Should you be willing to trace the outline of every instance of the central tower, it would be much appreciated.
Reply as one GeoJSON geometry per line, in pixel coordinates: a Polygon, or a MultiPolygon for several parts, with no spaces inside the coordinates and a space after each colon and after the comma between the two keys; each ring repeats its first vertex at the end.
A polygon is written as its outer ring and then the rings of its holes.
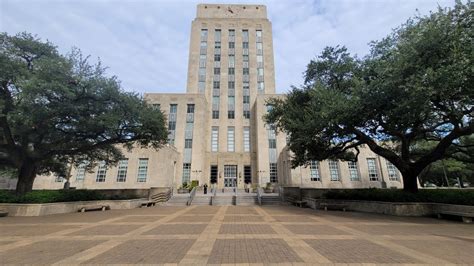
{"type": "Polygon", "coordinates": [[[210,166],[210,181],[218,183],[219,187],[243,187],[245,183],[257,183],[257,136],[255,119],[262,119],[253,111],[258,95],[275,94],[274,67],[271,24],[267,17],[266,7],[262,5],[242,5],[200,4],[197,8],[197,15],[192,23],[187,84],[187,94],[202,94],[207,101],[206,120],[210,122],[206,125],[207,137],[205,164],[210,166]]]}

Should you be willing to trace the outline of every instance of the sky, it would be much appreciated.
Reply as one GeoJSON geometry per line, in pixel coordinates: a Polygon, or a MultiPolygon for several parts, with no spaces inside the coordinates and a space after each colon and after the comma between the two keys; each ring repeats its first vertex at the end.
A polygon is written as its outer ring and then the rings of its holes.
{"type": "Polygon", "coordinates": [[[368,43],[373,40],[380,40],[411,17],[418,15],[427,15],[432,10],[436,10],[438,6],[447,7],[454,5],[454,0],[299,0],[223,1],[159,0],[0,0],[0,32],[6,32],[11,35],[25,31],[36,35],[57,45],[60,52],[66,54],[73,47],[79,47],[84,54],[91,56],[93,63],[98,57],[108,68],[108,75],[116,75],[121,82],[124,89],[129,91],[167,93],[173,92],[184,93],[186,89],[188,54],[191,23],[196,14],[196,4],[201,3],[262,4],[266,5],[269,18],[273,26],[273,39],[275,67],[276,90],[279,94],[287,92],[291,87],[301,85],[303,81],[302,74],[310,60],[315,58],[325,46],[345,45],[351,53],[361,57],[368,53],[369,49],[368,43]]]}

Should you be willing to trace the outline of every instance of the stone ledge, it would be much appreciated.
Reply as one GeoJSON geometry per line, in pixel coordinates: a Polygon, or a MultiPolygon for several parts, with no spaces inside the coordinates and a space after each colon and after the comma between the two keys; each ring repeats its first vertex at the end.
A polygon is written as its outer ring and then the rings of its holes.
{"type": "Polygon", "coordinates": [[[123,200],[109,200],[87,201],[64,202],[48,203],[37,204],[33,203],[0,203],[0,210],[5,210],[9,216],[41,216],[54,214],[71,213],[77,212],[80,207],[86,205],[106,205],[110,206],[110,209],[129,209],[141,207],[140,206],[142,202],[148,200],[145,198],[139,198],[141,199],[123,200]]]}
{"type": "Polygon", "coordinates": [[[310,198],[303,198],[303,200],[307,201],[310,208],[315,209],[319,209],[319,205],[321,202],[334,203],[338,203],[347,205],[347,210],[353,211],[384,214],[398,216],[434,216],[440,211],[450,211],[474,213],[474,206],[464,205],[460,205],[437,203],[413,202],[392,202],[370,201],[346,200],[318,199],[310,198]]]}

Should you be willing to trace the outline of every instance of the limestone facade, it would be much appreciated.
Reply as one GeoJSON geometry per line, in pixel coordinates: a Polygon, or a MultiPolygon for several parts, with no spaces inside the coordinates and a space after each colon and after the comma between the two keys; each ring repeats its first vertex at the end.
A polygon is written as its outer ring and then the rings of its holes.
{"type": "MultiPolygon", "coordinates": [[[[152,105],[163,112],[168,120],[169,146],[157,152],[138,149],[126,154],[129,159],[129,173],[135,176],[138,158],[148,158],[148,178],[146,182],[136,182],[132,176],[125,182],[116,182],[117,168],[113,167],[107,171],[106,181],[100,184],[96,181],[97,172],[88,174],[82,183],[74,183],[73,177],[71,185],[80,188],[140,188],[156,186],[168,186],[179,187],[184,182],[198,180],[200,185],[214,183],[220,188],[225,187],[265,186],[269,182],[280,185],[322,188],[349,188],[382,187],[382,181],[386,181],[387,187],[402,187],[401,174],[383,159],[364,147],[356,165],[341,161],[325,161],[291,169],[291,155],[286,146],[286,137],[284,133],[276,133],[273,128],[265,123],[262,117],[270,107],[266,103],[269,98],[285,96],[275,93],[275,79],[271,22],[267,19],[266,6],[259,5],[198,4],[196,18],[192,21],[186,93],[147,93],[143,96],[152,105]]],[[[53,178],[40,177],[35,183],[35,188],[62,188],[61,182],[52,182],[53,178]]],[[[73,175],[78,172],[74,168],[73,175]]]]}

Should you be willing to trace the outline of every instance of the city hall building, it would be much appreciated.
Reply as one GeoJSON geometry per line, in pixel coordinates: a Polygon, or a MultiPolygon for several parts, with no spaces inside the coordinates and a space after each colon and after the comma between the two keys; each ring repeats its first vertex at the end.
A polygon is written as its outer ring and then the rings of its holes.
{"type": "MultiPolygon", "coordinates": [[[[310,162],[307,166],[291,169],[291,154],[287,147],[285,134],[264,123],[263,117],[272,107],[266,103],[268,99],[285,95],[276,94],[275,73],[272,37],[272,26],[267,17],[266,7],[262,5],[243,5],[201,4],[197,7],[197,15],[192,23],[186,93],[148,93],[144,95],[147,102],[166,114],[169,133],[167,146],[157,151],[150,149],[137,149],[124,153],[126,158],[116,166],[99,165],[94,172],[86,172],[82,166],[72,170],[71,187],[101,189],[125,188],[176,187],[196,179],[200,185],[214,183],[220,188],[243,188],[247,186],[266,186],[268,182],[275,185],[326,188],[402,187],[400,172],[390,163],[363,146],[357,162],[331,160],[310,162]]],[[[35,180],[34,189],[62,188],[64,180],[51,176],[40,176],[35,180]]]]}

